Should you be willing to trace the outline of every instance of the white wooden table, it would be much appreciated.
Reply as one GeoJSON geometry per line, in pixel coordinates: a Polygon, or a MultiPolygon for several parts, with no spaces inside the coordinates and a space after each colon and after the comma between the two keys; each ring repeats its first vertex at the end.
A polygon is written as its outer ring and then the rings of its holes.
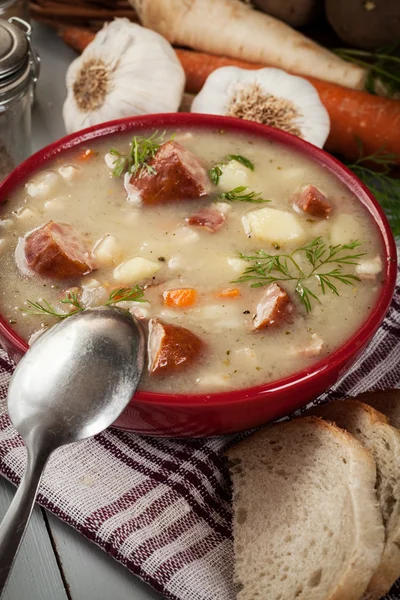
{"type": "MultiPolygon", "coordinates": [[[[2,600],[161,600],[161,596],[69,527],[38,507],[36,507],[20,552],[6,590],[2,600]]],[[[42,59],[42,69],[37,89],[37,98],[33,120],[33,150],[37,150],[65,134],[61,110],[66,93],[65,86],[65,72],[75,53],[69,50],[51,29],[34,23],[34,44],[42,59]]],[[[13,486],[0,478],[0,519],[4,515],[14,493],[13,486]]]]}

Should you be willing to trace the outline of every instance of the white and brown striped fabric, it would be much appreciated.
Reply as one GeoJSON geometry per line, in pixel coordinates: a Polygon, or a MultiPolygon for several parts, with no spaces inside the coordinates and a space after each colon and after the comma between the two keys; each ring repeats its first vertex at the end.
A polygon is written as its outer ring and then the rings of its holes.
{"type": "MultiPolygon", "coordinates": [[[[234,438],[223,438],[195,440],[152,439],[112,429],[92,439],[66,447],[55,453],[48,465],[38,499],[41,505],[75,528],[168,598],[175,600],[233,600],[230,489],[227,470],[222,454],[234,438]]],[[[344,378],[319,400],[338,398],[367,390],[400,387],[400,276],[397,291],[386,319],[366,351],[344,378]]],[[[7,386],[13,369],[4,352],[0,351],[0,472],[15,484],[19,482],[25,463],[25,451],[23,443],[11,425],[5,409],[7,386]]],[[[400,581],[393,589],[387,600],[400,600],[400,581]]]]}

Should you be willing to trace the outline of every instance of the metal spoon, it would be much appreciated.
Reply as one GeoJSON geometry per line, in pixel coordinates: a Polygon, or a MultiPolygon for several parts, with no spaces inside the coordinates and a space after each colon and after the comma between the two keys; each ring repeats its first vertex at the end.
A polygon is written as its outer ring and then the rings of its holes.
{"type": "Polygon", "coordinates": [[[51,453],[60,446],[90,437],[102,431],[114,422],[126,406],[136,390],[143,369],[145,354],[144,336],[139,324],[130,313],[117,308],[101,307],[93,309],[88,309],[61,322],[42,335],[27,352],[18,365],[11,380],[8,395],[8,411],[12,422],[25,442],[28,454],[27,467],[16,494],[0,527],[0,596],[6,584],[31,514],[44,468],[51,453]]]}

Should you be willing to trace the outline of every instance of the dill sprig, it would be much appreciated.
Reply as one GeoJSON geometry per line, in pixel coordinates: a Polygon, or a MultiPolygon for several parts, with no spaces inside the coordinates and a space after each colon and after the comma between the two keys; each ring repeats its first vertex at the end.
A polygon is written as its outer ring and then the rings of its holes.
{"type": "Polygon", "coordinates": [[[157,151],[164,142],[166,131],[159,134],[157,130],[150,137],[134,136],[131,141],[130,148],[130,152],[126,154],[121,153],[115,148],[111,148],[110,153],[116,157],[114,162],[113,175],[119,177],[126,172],[133,175],[139,173],[139,178],[146,172],[151,174],[155,174],[155,169],[147,163],[155,156],[157,151]]]}
{"type": "MultiPolygon", "coordinates": [[[[69,312],[61,312],[53,305],[46,300],[35,302],[27,300],[28,308],[23,307],[19,309],[26,314],[33,315],[48,315],[56,318],[63,319],[83,311],[86,307],[79,301],[78,291],[67,291],[64,297],[60,301],[61,304],[67,304],[71,305],[75,308],[69,312]]],[[[119,288],[112,290],[107,301],[103,305],[110,306],[126,301],[130,301],[145,302],[144,295],[144,290],[138,285],[129,288],[125,287],[119,288]]]]}
{"type": "Polygon", "coordinates": [[[144,292],[143,288],[137,285],[133,287],[126,287],[114,289],[110,294],[109,299],[105,302],[105,306],[114,305],[120,302],[132,301],[139,302],[147,302],[144,298],[144,292]]]}
{"type": "MultiPolygon", "coordinates": [[[[220,177],[223,173],[223,167],[227,166],[227,161],[222,161],[213,166],[209,171],[209,175],[210,179],[214,185],[218,185],[220,177]]],[[[225,156],[228,161],[232,160],[238,162],[250,170],[254,172],[254,164],[247,158],[241,155],[230,154],[225,156]]]]}
{"type": "Polygon", "coordinates": [[[295,291],[308,313],[312,310],[312,300],[320,302],[318,296],[308,287],[307,282],[315,278],[320,286],[322,295],[329,291],[336,295],[340,295],[336,283],[342,283],[346,285],[350,285],[359,280],[358,276],[341,271],[341,267],[345,265],[357,265],[360,257],[364,256],[366,252],[357,252],[357,248],[362,244],[357,240],[348,244],[329,246],[323,242],[322,238],[318,237],[308,244],[300,247],[289,254],[277,254],[273,255],[261,250],[252,255],[239,254],[242,259],[253,264],[246,268],[243,274],[235,283],[252,282],[250,287],[262,287],[275,282],[296,281],[295,291]],[[296,259],[301,252],[308,262],[308,269],[302,268],[296,259]],[[331,269],[329,265],[336,265],[331,269]]]}
{"type": "Polygon", "coordinates": [[[382,206],[388,219],[395,237],[400,237],[400,183],[398,179],[391,177],[390,173],[395,161],[399,159],[398,155],[391,153],[386,153],[383,148],[367,156],[363,154],[362,144],[358,140],[359,148],[359,158],[355,161],[347,165],[364,183],[382,206]],[[372,168],[374,164],[378,166],[379,171],[372,168]]]}
{"type": "Polygon", "coordinates": [[[260,193],[252,191],[246,192],[249,188],[246,186],[239,186],[227,192],[223,192],[218,196],[218,200],[232,201],[236,201],[258,203],[263,203],[270,201],[262,198],[260,193]]]}
{"type": "Polygon", "coordinates": [[[366,68],[368,71],[365,87],[366,91],[374,94],[383,90],[389,96],[394,96],[400,92],[400,44],[396,43],[372,52],[368,51],[351,48],[340,48],[335,50],[336,54],[345,60],[366,68]]]}

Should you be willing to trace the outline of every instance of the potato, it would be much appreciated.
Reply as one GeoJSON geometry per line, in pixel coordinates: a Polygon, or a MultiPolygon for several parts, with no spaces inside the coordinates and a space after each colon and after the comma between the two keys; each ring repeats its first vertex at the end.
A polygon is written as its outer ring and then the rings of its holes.
{"type": "Polygon", "coordinates": [[[9,230],[13,228],[13,220],[11,219],[0,219],[0,231],[1,229],[1,228],[9,230]]]}
{"type": "Polygon", "coordinates": [[[17,215],[16,215],[19,220],[27,221],[33,218],[37,218],[37,214],[29,208],[23,207],[17,211],[17,215]]]}
{"type": "Polygon", "coordinates": [[[59,174],[53,171],[48,171],[41,174],[26,184],[27,191],[28,195],[34,198],[47,198],[55,189],[58,184],[59,180],[59,174]]]}
{"type": "Polygon", "coordinates": [[[210,388],[208,389],[228,387],[229,383],[229,376],[215,373],[216,374],[209,374],[199,377],[195,381],[196,385],[202,388],[210,388]]]}
{"type": "Polygon", "coordinates": [[[107,301],[109,294],[104,286],[101,285],[98,280],[93,278],[87,281],[82,285],[81,302],[85,307],[91,307],[103,305],[107,301]]]}
{"type": "Polygon", "coordinates": [[[101,238],[95,245],[92,252],[97,264],[102,266],[105,265],[110,265],[117,264],[121,260],[123,256],[123,252],[121,247],[116,238],[113,235],[107,234],[101,238]]]}
{"type": "Polygon", "coordinates": [[[249,265],[245,260],[238,258],[228,258],[227,260],[228,264],[235,273],[243,273],[245,270],[249,265]]]}
{"type": "Polygon", "coordinates": [[[362,240],[363,236],[363,231],[356,219],[350,214],[342,213],[331,219],[330,240],[332,245],[346,244],[358,240],[362,240]]]}
{"type": "Polygon", "coordinates": [[[184,226],[177,228],[174,237],[176,242],[185,244],[189,243],[193,243],[199,241],[200,237],[199,233],[190,227],[184,226]]]}
{"type": "Polygon", "coordinates": [[[65,181],[71,183],[76,180],[77,177],[83,172],[81,168],[73,165],[66,165],[59,168],[58,171],[65,181]]]}
{"type": "Polygon", "coordinates": [[[61,197],[57,197],[50,200],[49,200],[44,203],[44,209],[48,212],[55,214],[57,214],[65,212],[67,208],[68,203],[66,198],[61,197]]]}
{"type": "Polygon", "coordinates": [[[142,257],[135,257],[124,262],[114,269],[113,275],[115,280],[124,285],[133,285],[153,276],[161,269],[161,263],[159,262],[152,261],[142,257]]]}
{"type": "Polygon", "coordinates": [[[224,215],[228,214],[232,209],[232,205],[230,203],[226,202],[216,202],[210,207],[213,208],[219,212],[224,215]]]}
{"type": "Polygon", "coordinates": [[[243,226],[247,235],[255,237],[262,241],[282,245],[286,242],[293,240],[299,240],[305,237],[305,232],[298,219],[294,214],[287,212],[267,207],[247,213],[242,219],[243,226]]]}
{"type": "Polygon", "coordinates": [[[229,191],[237,187],[242,186],[249,186],[251,171],[247,168],[242,165],[236,161],[232,160],[226,165],[221,168],[223,172],[219,179],[218,187],[225,191],[229,191]]]}

